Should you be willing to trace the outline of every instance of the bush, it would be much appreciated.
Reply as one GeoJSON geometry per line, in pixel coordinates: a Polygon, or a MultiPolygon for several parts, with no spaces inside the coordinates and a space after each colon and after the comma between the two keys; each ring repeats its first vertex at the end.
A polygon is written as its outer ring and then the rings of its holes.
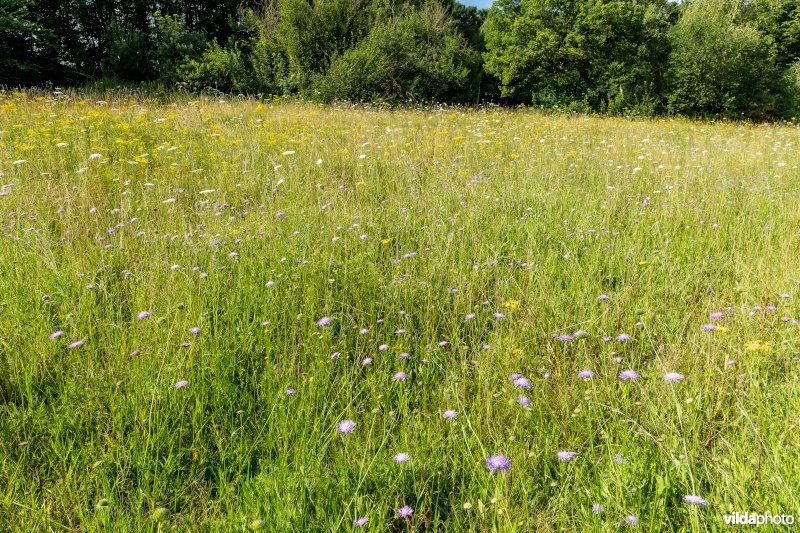
{"type": "Polygon", "coordinates": [[[247,92],[252,89],[253,83],[252,75],[240,50],[234,45],[227,47],[221,47],[217,42],[211,42],[199,59],[189,59],[179,69],[180,78],[185,82],[188,89],[195,91],[200,91],[211,88],[224,92],[247,92]]]}
{"type": "Polygon", "coordinates": [[[670,60],[668,101],[670,110],[681,114],[733,118],[762,118],[774,112],[776,100],[772,85],[777,73],[770,57],[769,41],[755,28],[735,20],[739,0],[697,0],[689,5],[672,32],[672,54],[670,60]]]}
{"type": "Polygon", "coordinates": [[[384,101],[389,103],[435,101],[468,102],[477,99],[478,83],[477,68],[478,56],[469,47],[446,10],[440,7],[427,6],[419,9],[410,10],[396,19],[389,19],[374,28],[359,44],[335,58],[325,74],[317,77],[315,85],[316,95],[324,101],[343,100],[355,102],[384,101]]]}

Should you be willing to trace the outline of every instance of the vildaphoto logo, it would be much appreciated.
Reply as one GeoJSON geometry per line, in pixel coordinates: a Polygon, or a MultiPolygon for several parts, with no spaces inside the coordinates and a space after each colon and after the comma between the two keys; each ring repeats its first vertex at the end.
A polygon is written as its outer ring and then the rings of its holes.
{"type": "Polygon", "coordinates": [[[742,513],[738,512],[733,513],[724,515],[724,521],[726,525],[754,525],[758,526],[765,525],[790,525],[794,524],[794,515],[775,515],[768,513],[759,514],[746,512],[742,513]]]}

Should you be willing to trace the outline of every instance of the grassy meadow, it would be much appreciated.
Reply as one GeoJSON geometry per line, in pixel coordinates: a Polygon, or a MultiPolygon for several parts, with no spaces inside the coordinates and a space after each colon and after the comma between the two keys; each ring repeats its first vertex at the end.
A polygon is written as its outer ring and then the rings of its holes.
{"type": "Polygon", "coordinates": [[[522,111],[457,109],[392,111],[214,98],[166,101],[74,94],[1,93],[0,112],[0,529],[24,531],[339,531],[681,531],[722,530],[729,511],[800,515],[800,374],[797,320],[800,316],[800,132],[795,127],[545,115],[522,111]]]}

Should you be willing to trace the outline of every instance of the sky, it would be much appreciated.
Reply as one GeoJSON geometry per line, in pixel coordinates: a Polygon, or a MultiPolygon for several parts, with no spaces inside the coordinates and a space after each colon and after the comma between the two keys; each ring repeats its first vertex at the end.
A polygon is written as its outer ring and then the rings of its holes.
{"type": "Polygon", "coordinates": [[[463,4],[471,6],[475,6],[479,8],[487,8],[491,6],[493,0],[458,0],[463,4]]]}

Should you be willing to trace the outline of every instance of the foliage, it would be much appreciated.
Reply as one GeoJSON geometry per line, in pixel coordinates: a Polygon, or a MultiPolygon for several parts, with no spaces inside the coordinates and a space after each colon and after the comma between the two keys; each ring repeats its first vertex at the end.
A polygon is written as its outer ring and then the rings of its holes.
{"type": "Polygon", "coordinates": [[[670,110],[680,113],[738,118],[745,116],[760,118],[771,115],[776,105],[773,85],[777,72],[770,60],[770,41],[754,25],[739,20],[740,0],[695,0],[686,8],[671,34],[673,52],[670,58],[670,88],[668,96],[670,110]]]}

